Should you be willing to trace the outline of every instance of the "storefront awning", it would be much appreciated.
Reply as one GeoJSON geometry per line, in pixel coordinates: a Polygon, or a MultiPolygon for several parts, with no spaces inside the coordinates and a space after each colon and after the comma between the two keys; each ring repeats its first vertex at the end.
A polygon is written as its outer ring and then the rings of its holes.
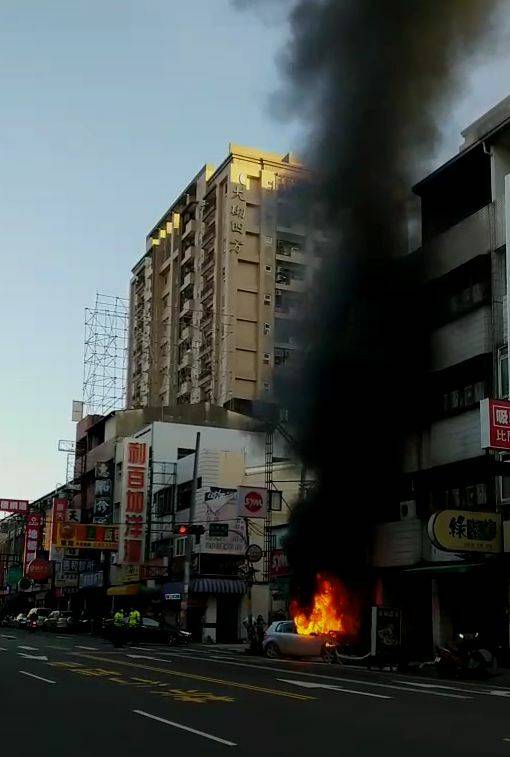
{"type": "Polygon", "coordinates": [[[436,565],[428,565],[405,569],[401,572],[405,575],[409,574],[428,575],[432,578],[437,575],[452,574],[463,574],[484,567],[486,567],[487,563],[448,563],[450,564],[436,565]]]}
{"type": "Polygon", "coordinates": [[[107,596],[134,596],[139,594],[141,589],[141,584],[128,584],[126,585],[112,586],[107,589],[107,596]]]}
{"type": "Polygon", "coordinates": [[[246,590],[245,582],[239,579],[229,578],[196,578],[191,580],[191,592],[196,593],[227,594],[244,594],[246,590]]]}

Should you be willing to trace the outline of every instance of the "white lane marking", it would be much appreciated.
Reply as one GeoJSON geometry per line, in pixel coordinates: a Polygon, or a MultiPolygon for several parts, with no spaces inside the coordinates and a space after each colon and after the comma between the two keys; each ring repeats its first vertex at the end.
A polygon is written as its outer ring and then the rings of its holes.
{"type": "Polygon", "coordinates": [[[488,695],[504,697],[510,697],[510,691],[506,690],[471,689],[451,686],[448,685],[432,683],[410,682],[400,680],[396,680],[395,683],[402,685],[421,687],[428,689],[441,689],[461,692],[464,693],[470,693],[482,695],[488,695]]]}
{"type": "Polygon", "coordinates": [[[20,670],[19,672],[24,675],[50,684],[56,684],[56,681],[51,680],[34,674],[29,672],[23,671],[20,670]]]}
{"type": "Polygon", "coordinates": [[[30,646],[22,645],[18,645],[18,648],[30,651],[37,651],[37,648],[30,646]]]}
{"type": "MultiPolygon", "coordinates": [[[[334,681],[341,684],[346,683],[352,683],[360,685],[398,690],[422,694],[428,694],[450,698],[461,699],[472,699],[472,697],[466,697],[455,694],[449,694],[444,692],[432,691],[428,689],[414,689],[396,685],[375,682],[370,680],[365,680],[346,678],[342,676],[332,676],[314,673],[309,673],[302,670],[295,672],[290,668],[278,668],[268,665],[259,665],[227,660],[223,661],[212,657],[207,659],[214,663],[221,663],[234,666],[266,670],[273,672],[289,674],[334,681]]],[[[194,657],[188,656],[188,659],[194,659],[204,661],[204,657],[194,657]]],[[[173,654],[169,652],[166,654],[173,654]]]]}
{"type": "Polygon", "coordinates": [[[9,635],[1,634],[1,638],[13,640],[17,638],[16,637],[11,635],[9,635]]]}
{"type": "Polygon", "coordinates": [[[67,636],[61,635],[56,635],[56,638],[63,639],[64,639],[68,640],[69,638],[68,634],[67,636]]]}
{"type": "Polygon", "coordinates": [[[391,699],[392,697],[387,695],[383,695],[360,691],[347,689],[337,686],[312,682],[278,678],[278,681],[307,688],[319,688],[353,694],[383,699],[391,699]]]}
{"type": "Polygon", "coordinates": [[[7,648],[1,647],[0,646],[0,651],[8,651],[7,648]]]}
{"type": "Polygon", "coordinates": [[[139,655],[127,654],[126,656],[131,658],[138,659],[145,659],[150,660],[167,663],[169,664],[173,662],[172,660],[163,659],[145,655],[139,655]]]}
{"type": "Polygon", "coordinates": [[[134,713],[145,717],[189,732],[229,746],[237,746],[236,743],[226,740],[196,729],[171,721],[165,719],[140,710],[133,710],[134,713]]]}
{"type": "Polygon", "coordinates": [[[85,650],[90,651],[98,651],[98,648],[94,647],[78,645],[75,645],[76,648],[85,650]]]}
{"type": "Polygon", "coordinates": [[[44,655],[33,655],[25,653],[18,653],[18,655],[24,658],[35,660],[44,661],[48,661],[48,657],[44,655]]]}

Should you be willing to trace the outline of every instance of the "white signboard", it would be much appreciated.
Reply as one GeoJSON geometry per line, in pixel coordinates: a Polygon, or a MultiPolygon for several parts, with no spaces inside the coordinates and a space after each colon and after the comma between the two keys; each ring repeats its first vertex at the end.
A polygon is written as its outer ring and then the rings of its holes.
{"type": "Polygon", "coordinates": [[[242,486],[238,488],[237,500],[238,506],[238,516],[244,518],[265,518],[267,513],[267,501],[268,503],[267,489],[263,488],[242,486]]]}
{"type": "Polygon", "coordinates": [[[122,473],[119,527],[119,551],[118,564],[138,565],[144,561],[145,553],[145,528],[147,511],[149,444],[145,442],[141,442],[135,438],[125,438],[123,445],[124,449],[122,473]]]}
{"type": "Polygon", "coordinates": [[[237,515],[237,489],[231,489],[219,487],[212,487],[204,493],[203,516],[205,532],[201,539],[201,553],[218,554],[244,555],[246,548],[246,528],[244,520],[237,515]],[[209,523],[227,523],[229,528],[227,537],[209,536],[209,523]]]}

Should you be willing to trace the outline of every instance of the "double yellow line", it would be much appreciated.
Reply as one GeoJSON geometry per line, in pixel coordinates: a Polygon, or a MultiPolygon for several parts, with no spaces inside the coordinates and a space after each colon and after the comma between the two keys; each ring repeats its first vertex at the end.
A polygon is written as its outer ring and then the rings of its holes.
{"type": "Polygon", "coordinates": [[[108,662],[109,664],[122,665],[128,667],[161,673],[171,676],[190,679],[248,690],[253,692],[285,697],[293,700],[306,701],[314,700],[315,697],[297,693],[281,691],[233,681],[208,677],[195,674],[139,664],[116,659],[113,660],[108,657],[101,657],[79,653],[74,653],[72,657],[77,657],[97,661],[103,663],[108,662]]]}

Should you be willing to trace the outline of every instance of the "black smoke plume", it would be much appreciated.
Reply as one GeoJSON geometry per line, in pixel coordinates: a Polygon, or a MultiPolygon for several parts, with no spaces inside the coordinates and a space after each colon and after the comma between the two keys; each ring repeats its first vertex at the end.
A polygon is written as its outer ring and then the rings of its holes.
{"type": "Polygon", "coordinates": [[[412,184],[431,158],[439,138],[438,124],[447,114],[463,82],[467,61],[478,55],[490,37],[497,3],[485,0],[305,0],[293,4],[290,13],[291,40],[284,55],[288,90],[279,94],[288,113],[303,118],[310,130],[304,156],[313,178],[305,200],[307,215],[314,225],[323,229],[328,242],[323,262],[313,287],[310,316],[306,325],[303,364],[292,372],[292,414],[303,460],[318,484],[293,512],[287,550],[298,588],[309,597],[317,571],[330,571],[349,581],[361,575],[367,566],[371,525],[374,521],[398,519],[398,503],[402,499],[401,466],[405,436],[420,423],[420,412],[425,404],[424,381],[427,365],[427,326],[419,296],[420,256],[407,255],[406,203],[412,184]]]}

